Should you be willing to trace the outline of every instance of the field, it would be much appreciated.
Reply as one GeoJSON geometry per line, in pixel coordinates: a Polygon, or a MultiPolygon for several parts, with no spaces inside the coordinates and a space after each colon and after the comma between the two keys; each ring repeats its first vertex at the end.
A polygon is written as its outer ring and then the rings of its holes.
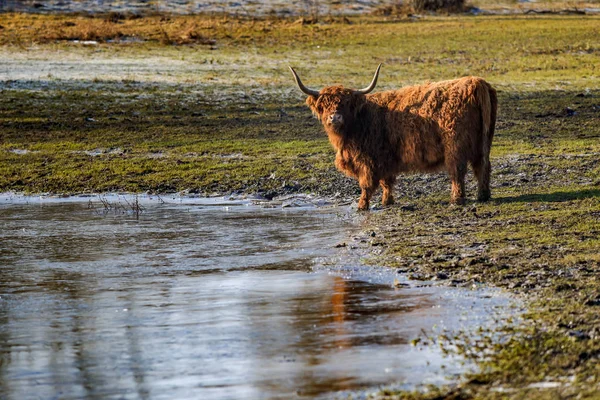
{"type": "MultiPolygon", "coordinates": [[[[299,19],[186,16],[130,18],[124,15],[72,16],[1,14],[0,19],[0,191],[74,193],[113,191],[186,192],[208,195],[218,193],[259,193],[268,199],[281,194],[311,192],[323,196],[354,200],[359,192],[357,184],[333,169],[334,155],[318,121],[312,117],[286,66],[294,66],[307,86],[317,88],[337,83],[360,88],[369,82],[378,63],[383,63],[378,90],[467,75],[481,75],[499,90],[499,116],[492,151],[492,202],[482,204],[471,201],[464,207],[449,206],[449,180],[445,174],[401,176],[396,193],[399,204],[371,214],[366,223],[374,232],[372,262],[402,269],[414,279],[437,279],[451,285],[477,286],[483,284],[499,286],[525,297],[530,307],[521,326],[509,332],[483,331],[480,337],[423,338],[480,360],[482,373],[466,377],[460,386],[415,393],[381,393],[381,397],[404,398],[596,398],[600,395],[600,281],[600,75],[600,16],[562,15],[492,16],[393,16],[328,17],[315,24],[299,19]]],[[[469,177],[469,198],[474,199],[473,178],[469,177]]]]}

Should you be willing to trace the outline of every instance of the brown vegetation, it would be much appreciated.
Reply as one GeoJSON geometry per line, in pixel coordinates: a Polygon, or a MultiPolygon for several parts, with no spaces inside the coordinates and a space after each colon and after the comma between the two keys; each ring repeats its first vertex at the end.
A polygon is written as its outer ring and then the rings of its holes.
{"type": "Polygon", "coordinates": [[[189,44],[216,45],[216,40],[213,36],[215,22],[200,18],[188,17],[172,17],[150,16],[142,17],[134,14],[110,13],[102,16],[37,16],[33,17],[17,14],[8,14],[5,20],[6,24],[3,34],[0,38],[0,45],[5,44],[20,45],[32,43],[40,44],[67,41],[84,41],[109,42],[135,39],[141,41],[158,42],[162,44],[173,45],[189,44]]]}

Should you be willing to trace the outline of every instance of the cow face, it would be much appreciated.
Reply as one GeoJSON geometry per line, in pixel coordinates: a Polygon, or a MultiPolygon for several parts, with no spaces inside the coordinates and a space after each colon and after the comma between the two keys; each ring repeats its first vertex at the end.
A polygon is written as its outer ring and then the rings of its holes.
{"type": "Polygon", "coordinates": [[[340,134],[344,134],[348,127],[352,126],[362,106],[365,102],[365,96],[353,90],[340,87],[328,87],[320,91],[319,96],[309,96],[306,101],[312,112],[321,122],[327,130],[340,134]]]}
{"type": "Polygon", "coordinates": [[[309,96],[306,101],[313,113],[323,124],[328,133],[332,133],[341,134],[348,133],[362,107],[366,101],[365,95],[369,93],[375,88],[381,64],[377,68],[370,85],[363,89],[355,90],[345,88],[341,86],[335,86],[327,87],[319,91],[306,88],[293,68],[289,67],[294,77],[295,82],[301,91],[309,96]]]}

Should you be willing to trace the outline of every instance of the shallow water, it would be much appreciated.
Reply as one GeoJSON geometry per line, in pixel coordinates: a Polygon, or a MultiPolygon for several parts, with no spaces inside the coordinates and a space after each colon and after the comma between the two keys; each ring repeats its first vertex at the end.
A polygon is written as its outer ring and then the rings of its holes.
{"type": "Polygon", "coordinates": [[[364,0],[360,1],[350,0],[324,0],[312,2],[292,2],[285,0],[239,0],[235,1],[225,0],[116,0],[47,0],[43,1],[33,0],[0,0],[0,11],[43,12],[99,12],[162,13],[190,14],[199,13],[228,13],[245,16],[260,15],[312,15],[318,11],[319,15],[326,15],[331,13],[352,14],[369,12],[382,5],[390,4],[392,0],[364,0]]]}
{"type": "Polygon", "coordinates": [[[443,358],[436,348],[417,349],[409,344],[421,331],[471,329],[487,324],[496,310],[509,306],[508,300],[493,292],[411,285],[393,289],[393,279],[403,279],[392,271],[360,265],[360,224],[355,212],[345,208],[315,207],[303,199],[274,204],[277,208],[263,208],[244,201],[183,198],[127,198],[118,196],[58,199],[25,198],[0,195],[0,399],[100,398],[105,399],[256,399],[308,397],[334,397],[344,390],[375,390],[378,385],[409,387],[422,383],[442,383],[465,369],[460,359],[443,358]],[[333,248],[342,241],[351,244],[343,248],[333,248]]]}

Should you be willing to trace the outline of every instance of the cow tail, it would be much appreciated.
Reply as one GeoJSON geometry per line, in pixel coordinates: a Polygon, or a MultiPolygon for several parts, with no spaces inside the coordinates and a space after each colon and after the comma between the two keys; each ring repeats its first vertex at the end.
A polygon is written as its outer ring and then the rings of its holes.
{"type": "Polygon", "coordinates": [[[497,101],[496,92],[486,81],[481,81],[478,92],[478,97],[482,120],[481,127],[482,130],[481,135],[479,158],[476,162],[478,165],[477,171],[478,189],[478,200],[485,201],[490,198],[490,190],[489,185],[491,165],[489,160],[491,145],[495,130],[497,106],[497,101]]]}
{"type": "Polygon", "coordinates": [[[490,101],[490,121],[488,129],[488,152],[492,142],[495,131],[496,120],[497,114],[497,104],[498,106],[496,90],[489,85],[488,86],[488,90],[490,101]]]}
{"type": "Polygon", "coordinates": [[[481,134],[482,144],[482,150],[484,155],[484,159],[488,158],[495,130],[497,107],[497,100],[496,91],[486,82],[481,82],[478,99],[481,112],[482,121],[482,130],[481,134]]]}

